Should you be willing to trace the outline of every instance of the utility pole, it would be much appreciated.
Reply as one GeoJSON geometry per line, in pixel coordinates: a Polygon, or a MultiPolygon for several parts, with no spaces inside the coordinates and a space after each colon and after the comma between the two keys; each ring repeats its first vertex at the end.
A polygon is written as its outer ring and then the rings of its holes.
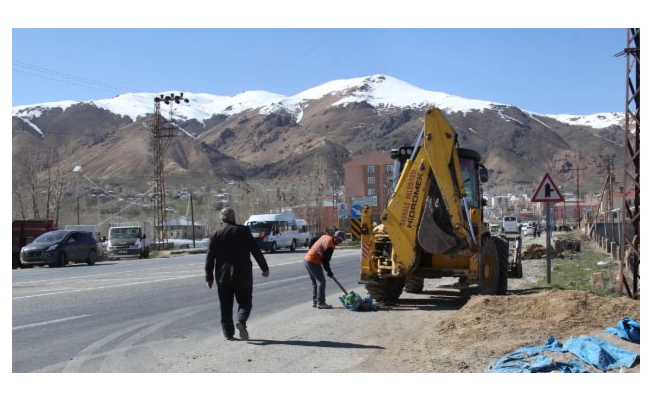
{"type": "Polygon", "coordinates": [[[582,170],[586,170],[587,168],[585,167],[583,168],[579,168],[571,169],[572,171],[576,171],[575,175],[576,179],[576,199],[575,216],[578,228],[579,228],[580,221],[581,217],[581,209],[579,200],[580,200],[579,176],[579,171],[582,170]]]}
{"type": "Polygon", "coordinates": [[[74,167],[73,171],[76,175],[76,190],[77,210],[77,223],[79,226],[80,222],[80,212],[79,191],[79,175],[82,171],[82,167],[78,165],[74,167]]]}
{"type": "Polygon", "coordinates": [[[193,193],[191,189],[190,194],[190,202],[191,216],[192,232],[193,248],[197,247],[196,246],[195,239],[195,225],[194,214],[193,197],[193,193]]]}
{"type": "Polygon", "coordinates": [[[606,170],[606,175],[607,175],[605,187],[605,192],[604,196],[606,197],[605,201],[606,213],[605,223],[610,224],[611,232],[611,240],[615,239],[613,215],[614,204],[613,203],[613,187],[615,180],[613,172],[614,162],[614,156],[607,156],[609,155],[601,157],[606,170]]]}
{"type": "Polygon", "coordinates": [[[168,240],[166,214],[166,194],[164,180],[164,155],[172,139],[174,127],[173,122],[173,107],[175,103],[179,105],[182,101],[187,103],[190,101],[183,97],[183,92],[178,95],[172,94],[155,97],[155,120],[153,130],[154,139],[155,193],[154,199],[155,203],[154,244],[161,249],[167,249],[168,240]],[[160,105],[161,101],[170,106],[169,118],[165,127],[163,123],[160,110],[160,105]]]}
{"type": "Polygon", "coordinates": [[[640,99],[640,28],[628,28],[627,33],[627,47],[615,56],[626,55],[626,103],[624,141],[624,170],[622,204],[619,223],[621,224],[619,249],[620,273],[619,277],[621,295],[624,286],[630,298],[640,299],[640,293],[638,284],[639,276],[640,248],[640,99]],[[630,288],[625,275],[626,270],[631,279],[632,285],[630,288]],[[630,204],[627,199],[627,193],[633,192],[633,198],[630,204]]]}

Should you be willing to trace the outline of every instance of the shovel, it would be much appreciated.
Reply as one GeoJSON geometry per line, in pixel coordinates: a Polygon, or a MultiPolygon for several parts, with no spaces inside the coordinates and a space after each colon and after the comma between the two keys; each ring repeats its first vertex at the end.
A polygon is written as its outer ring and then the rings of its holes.
{"type": "Polygon", "coordinates": [[[346,290],[334,276],[332,276],[331,279],[333,279],[335,282],[344,293],[346,295],[348,295],[348,292],[346,290]]]}

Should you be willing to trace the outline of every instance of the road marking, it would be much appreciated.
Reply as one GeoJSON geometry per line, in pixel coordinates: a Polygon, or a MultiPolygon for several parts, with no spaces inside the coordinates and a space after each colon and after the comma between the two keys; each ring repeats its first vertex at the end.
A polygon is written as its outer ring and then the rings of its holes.
{"type": "Polygon", "coordinates": [[[66,290],[62,291],[47,293],[25,296],[11,298],[13,299],[11,300],[30,298],[46,296],[58,294],[62,294],[79,292],[111,288],[131,286],[149,283],[153,283],[178,279],[183,279],[187,278],[192,277],[204,276],[204,274],[198,274],[196,275],[188,275],[177,277],[138,282],[122,284],[87,288],[81,289],[66,290]]]}
{"type": "MultiPolygon", "coordinates": [[[[80,289],[75,289],[52,292],[16,297],[12,297],[12,300],[33,298],[54,295],[88,291],[131,286],[143,284],[160,282],[178,279],[184,279],[196,277],[203,277],[206,275],[202,272],[201,274],[184,275],[159,279],[121,284],[103,286],[80,289]]],[[[191,266],[202,265],[201,263],[190,263],[170,267],[158,268],[160,269],[178,268],[191,266]]],[[[305,276],[279,281],[272,281],[261,284],[266,285],[285,282],[298,279],[305,279],[305,276]]],[[[82,277],[84,278],[90,279],[98,276],[120,274],[125,272],[102,273],[98,275],[82,277]]],[[[270,264],[270,267],[280,266],[290,264],[296,263],[296,261],[288,261],[286,262],[270,264]]],[[[11,286],[18,286],[26,284],[24,283],[20,283],[14,284],[11,286]]],[[[252,268],[253,270],[260,269],[255,264],[252,268]]],[[[128,272],[138,272],[143,270],[134,270],[128,272]]],[[[156,268],[147,268],[146,270],[151,270],[156,268]]],[[[81,277],[75,277],[74,279],[83,278],[81,277]]],[[[356,249],[350,251],[360,251],[356,249]]],[[[66,278],[62,278],[61,280],[66,280],[66,278]]],[[[257,284],[256,286],[262,285],[257,284]]]]}
{"type": "Polygon", "coordinates": [[[81,316],[76,316],[58,319],[36,323],[29,324],[13,327],[12,326],[12,330],[16,330],[21,329],[28,328],[45,325],[50,324],[67,321],[82,318],[90,316],[88,315],[79,315],[81,316]]]}

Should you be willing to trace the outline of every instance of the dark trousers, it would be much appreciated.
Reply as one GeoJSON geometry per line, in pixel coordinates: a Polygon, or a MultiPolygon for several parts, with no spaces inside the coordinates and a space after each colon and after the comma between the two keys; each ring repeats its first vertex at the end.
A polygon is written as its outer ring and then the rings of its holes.
{"type": "Polygon", "coordinates": [[[250,314],[252,307],[252,296],[253,286],[252,282],[234,281],[218,283],[217,288],[218,296],[220,303],[222,331],[225,337],[232,337],[235,331],[233,316],[234,297],[238,304],[237,320],[246,326],[246,322],[250,314]]]}
{"type": "Polygon", "coordinates": [[[324,271],[321,265],[314,264],[305,260],[304,261],[304,265],[308,272],[312,285],[312,297],[313,303],[316,303],[320,304],[325,303],[325,294],[326,280],[324,275],[324,271]]]}

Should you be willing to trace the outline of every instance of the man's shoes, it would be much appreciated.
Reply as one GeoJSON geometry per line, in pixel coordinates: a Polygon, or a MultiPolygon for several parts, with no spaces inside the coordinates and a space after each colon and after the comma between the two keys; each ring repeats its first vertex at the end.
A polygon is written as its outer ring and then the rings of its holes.
{"type": "Polygon", "coordinates": [[[319,309],[331,309],[333,308],[332,305],[330,305],[326,303],[321,303],[317,305],[318,310],[319,309]]]}
{"type": "Polygon", "coordinates": [[[226,339],[224,340],[229,341],[233,341],[235,340],[233,336],[228,336],[224,338],[226,339]]]}
{"type": "Polygon", "coordinates": [[[312,307],[315,308],[317,307],[317,302],[313,302],[312,307]]]}
{"type": "Polygon", "coordinates": [[[242,322],[237,322],[234,326],[238,329],[240,338],[243,340],[249,340],[249,337],[248,332],[244,323],[242,322]]]}

